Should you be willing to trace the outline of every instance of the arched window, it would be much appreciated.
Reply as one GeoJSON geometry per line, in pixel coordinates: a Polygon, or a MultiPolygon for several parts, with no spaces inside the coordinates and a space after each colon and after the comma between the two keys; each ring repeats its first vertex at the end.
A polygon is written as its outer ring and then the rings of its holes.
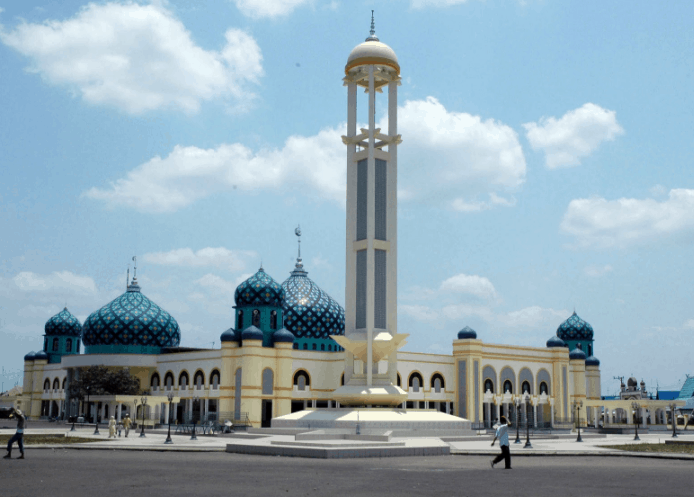
{"type": "Polygon", "coordinates": [[[58,378],[55,378],[53,382],[53,390],[58,391],[60,387],[60,383],[58,378]]]}
{"type": "Polygon", "coordinates": [[[152,388],[158,388],[160,385],[160,376],[156,372],[152,375],[151,380],[151,382],[150,383],[152,388]]]}
{"type": "Polygon", "coordinates": [[[513,385],[511,381],[510,380],[506,380],[504,383],[503,388],[503,392],[504,394],[508,392],[508,393],[513,394],[513,385]]]}
{"type": "Polygon", "coordinates": [[[344,373],[342,373],[341,378],[341,386],[344,386],[344,373]]]}
{"type": "Polygon", "coordinates": [[[81,343],[78,339],[77,344],[77,346],[76,353],[80,353],[80,347],[81,343]]]}
{"type": "Polygon", "coordinates": [[[408,381],[408,385],[411,389],[412,387],[413,392],[419,392],[419,390],[423,383],[423,380],[421,376],[418,372],[413,372],[410,376],[408,381]]]}
{"type": "Polygon", "coordinates": [[[203,388],[204,386],[204,374],[201,370],[197,370],[195,374],[194,379],[195,388],[199,390],[203,388]]]}
{"type": "Polygon", "coordinates": [[[328,351],[332,351],[332,345],[329,344],[328,347],[328,351]]]}
{"type": "Polygon", "coordinates": [[[325,351],[325,344],[321,344],[321,351],[325,351]]]}
{"type": "Polygon", "coordinates": [[[299,345],[298,343],[294,343],[293,345],[293,349],[299,349],[299,345]]]}
{"type": "Polygon", "coordinates": [[[303,350],[308,350],[308,345],[309,344],[305,343],[303,345],[303,350]]]}
{"type": "Polygon", "coordinates": [[[48,339],[46,336],[44,339],[44,345],[43,350],[47,352],[48,350],[48,339]]]}
{"type": "Polygon", "coordinates": [[[273,395],[274,379],[274,374],[271,368],[265,368],[262,373],[262,395],[273,395]]]}
{"type": "Polygon", "coordinates": [[[438,373],[437,373],[432,376],[431,381],[431,387],[434,391],[436,393],[440,393],[445,387],[444,379],[442,375],[438,373]]]}
{"type": "Polygon", "coordinates": [[[530,385],[528,381],[523,381],[521,388],[521,392],[524,394],[526,393],[530,394],[532,393],[531,390],[530,385]]]}
{"type": "Polygon", "coordinates": [[[401,377],[399,373],[397,373],[397,386],[400,387],[401,387],[402,383],[401,382],[401,377]]]}
{"type": "Polygon", "coordinates": [[[313,351],[317,350],[317,345],[318,344],[314,343],[312,345],[312,350],[315,350],[313,351]]]}
{"type": "Polygon", "coordinates": [[[168,372],[165,376],[165,385],[167,389],[168,390],[172,388],[174,383],[174,377],[172,373],[168,372]]]}
{"type": "Polygon", "coordinates": [[[276,330],[277,328],[277,312],[273,310],[270,315],[270,325],[271,329],[276,330]]]}
{"type": "Polygon", "coordinates": [[[50,380],[48,379],[47,378],[44,382],[43,388],[44,392],[48,392],[50,389],[50,380]]]}
{"type": "Polygon", "coordinates": [[[543,381],[543,382],[540,383],[540,395],[544,394],[549,395],[548,387],[547,383],[543,381]]]}
{"type": "Polygon", "coordinates": [[[588,344],[588,356],[592,356],[592,345],[590,344],[588,344]]]}
{"type": "Polygon", "coordinates": [[[310,387],[310,379],[307,372],[303,370],[299,370],[294,374],[293,384],[297,386],[298,390],[302,391],[306,389],[306,387],[310,387]]]}
{"type": "Polygon", "coordinates": [[[216,370],[213,370],[210,376],[210,385],[211,385],[213,389],[218,389],[218,388],[220,381],[220,375],[219,371],[215,369],[216,370]]]}
{"type": "Polygon", "coordinates": [[[237,330],[243,330],[243,310],[238,310],[237,313],[237,330]]]}
{"type": "Polygon", "coordinates": [[[179,388],[182,389],[186,389],[189,382],[189,378],[188,373],[184,371],[179,376],[179,388]]]}
{"type": "Polygon", "coordinates": [[[257,308],[252,311],[252,325],[256,327],[260,327],[260,312],[257,308]]]}
{"type": "Polygon", "coordinates": [[[490,393],[494,393],[494,385],[492,380],[490,379],[486,379],[484,384],[484,388],[485,394],[488,390],[490,393]]]}
{"type": "Polygon", "coordinates": [[[62,390],[65,390],[66,384],[66,378],[64,378],[62,382],[62,390]]]}
{"type": "Polygon", "coordinates": [[[73,343],[71,338],[68,338],[66,341],[66,345],[65,349],[67,353],[72,352],[72,345],[73,343]]]}
{"type": "Polygon", "coordinates": [[[58,339],[57,337],[53,339],[52,346],[52,351],[54,352],[58,352],[59,348],[59,337],[58,339]]]}

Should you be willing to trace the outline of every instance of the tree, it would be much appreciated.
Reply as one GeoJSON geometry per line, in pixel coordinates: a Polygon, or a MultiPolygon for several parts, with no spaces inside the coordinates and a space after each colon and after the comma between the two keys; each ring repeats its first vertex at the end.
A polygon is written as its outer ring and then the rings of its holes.
{"type": "Polygon", "coordinates": [[[137,395],[141,392],[139,379],[131,375],[128,368],[120,369],[113,371],[103,366],[92,366],[88,368],[80,368],[78,379],[71,381],[69,388],[69,394],[70,398],[85,399],[88,395],[137,395]]]}

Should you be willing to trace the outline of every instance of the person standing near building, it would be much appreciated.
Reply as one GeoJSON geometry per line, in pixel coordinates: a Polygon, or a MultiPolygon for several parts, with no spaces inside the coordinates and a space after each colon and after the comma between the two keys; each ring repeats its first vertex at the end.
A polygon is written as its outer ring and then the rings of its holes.
{"type": "Polygon", "coordinates": [[[491,467],[494,468],[495,464],[499,462],[503,459],[505,459],[505,469],[512,469],[511,466],[510,447],[508,435],[508,422],[504,416],[501,416],[501,421],[496,430],[495,436],[491,444],[493,447],[496,440],[499,439],[499,444],[502,452],[495,458],[491,460],[491,467]]]}
{"type": "Polygon", "coordinates": [[[109,426],[109,438],[116,438],[116,421],[114,415],[110,417],[108,428],[109,426]]]}
{"type": "Polygon", "coordinates": [[[17,428],[16,432],[14,436],[9,439],[7,446],[7,454],[3,459],[11,459],[12,446],[15,441],[17,442],[21,456],[17,459],[24,459],[25,457],[24,453],[23,438],[24,431],[26,423],[26,418],[23,414],[21,410],[13,408],[9,416],[11,418],[15,417],[17,420],[17,428]]]}
{"type": "Polygon", "coordinates": [[[125,438],[127,438],[132,424],[132,420],[129,418],[129,414],[125,414],[127,415],[123,421],[123,426],[125,430],[125,438]]]}

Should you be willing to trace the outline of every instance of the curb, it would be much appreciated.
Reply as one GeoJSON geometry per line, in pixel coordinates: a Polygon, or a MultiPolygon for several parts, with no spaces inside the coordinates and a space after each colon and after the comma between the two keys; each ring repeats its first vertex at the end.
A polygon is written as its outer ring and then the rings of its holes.
{"type": "MultiPolygon", "coordinates": [[[[572,451],[539,451],[535,452],[513,452],[511,457],[547,457],[551,456],[558,457],[619,457],[642,458],[657,459],[680,460],[694,460],[694,455],[639,452],[617,451],[584,452],[572,451]]],[[[451,449],[451,455],[466,455],[489,456],[495,456],[500,453],[497,451],[469,451],[457,449],[451,449]]]]}
{"type": "Polygon", "coordinates": [[[226,447],[187,447],[183,446],[175,447],[168,446],[164,447],[158,446],[123,446],[119,447],[98,445],[67,444],[65,445],[25,445],[25,449],[30,450],[45,450],[49,449],[58,450],[104,450],[139,451],[174,452],[226,452],[226,447]]]}

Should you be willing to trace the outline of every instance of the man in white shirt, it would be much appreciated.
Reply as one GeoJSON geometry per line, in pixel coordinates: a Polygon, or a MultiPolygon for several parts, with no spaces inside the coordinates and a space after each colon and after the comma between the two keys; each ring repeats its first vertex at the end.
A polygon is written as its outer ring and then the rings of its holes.
{"type": "Polygon", "coordinates": [[[497,457],[490,461],[491,463],[491,467],[494,468],[495,464],[499,462],[503,459],[505,459],[505,469],[512,469],[511,466],[510,447],[508,435],[508,422],[504,416],[502,416],[500,425],[497,427],[494,439],[491,444],[493,447],[496,440],[499,439],[499,444],[502,452],[497,457]]]}
{"type": "Polygon", "coordinates": [[[14,442],[17,442],[20,452],[20,457],[17,459],[24,459],[24,453],[23,438],[26,422],[26,418],[20,409],[13,408],[9,416],[11,418],[17,418],[17,427],[16,434],[9,439],[7,446],[7,455],[2,458],[7,459],[11,459],[12,446],[14,442]]]}

